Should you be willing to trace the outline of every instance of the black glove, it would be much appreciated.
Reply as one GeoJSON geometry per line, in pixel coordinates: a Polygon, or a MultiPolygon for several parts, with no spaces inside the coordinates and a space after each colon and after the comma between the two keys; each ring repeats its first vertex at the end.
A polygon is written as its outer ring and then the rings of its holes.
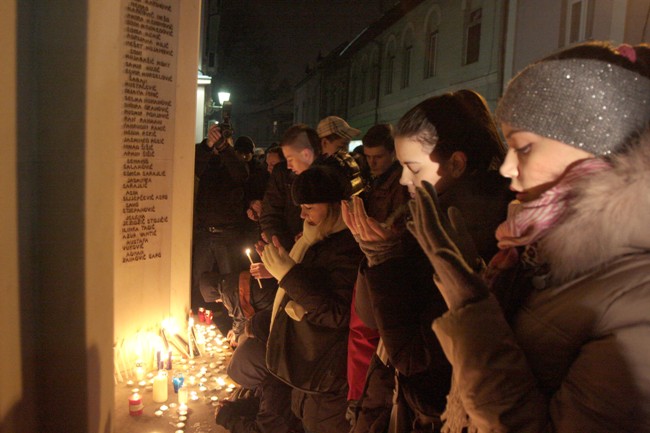
{"type": "Polygon", "coordinates": [[[410,202],[409,206],[413,219],[407,223],[407,227],[417,240],[421,247],[428,257],[435,270],[436,283],[450,310],[456,310],[467,304],[488,297],[488,289],[476,271],[480,269],[482,263],[478,257],[472,240],[467,231],[459,211],[455,208],[449,208],[449,215],[451,219],[447,219],[441,209],[434,186],[427,182],[423,182],[423,187],[417,187],[415,200],[410,202]]]}

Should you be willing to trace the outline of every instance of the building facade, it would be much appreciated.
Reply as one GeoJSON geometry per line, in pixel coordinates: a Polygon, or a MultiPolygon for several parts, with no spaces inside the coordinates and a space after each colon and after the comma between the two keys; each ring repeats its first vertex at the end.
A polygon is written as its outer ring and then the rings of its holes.
{"type": "Polygon", "coordinates": [[[396,123],[400,117],[416,104],[429,97],[463,88],[472,89],[483,95],[493,110],[510,78],[531,62],[571,45],[590,40],[604,40],[634,44],[648,41],[648,20],[650,5],[644,0],[495,0],[402,0],[375,22],[361,32],[346,46],[325,57],[296,87],[294,95],[294,120],[315,126],[320,119],[328,115],[339,115],[364,132],[376,123],[396,123]]]}

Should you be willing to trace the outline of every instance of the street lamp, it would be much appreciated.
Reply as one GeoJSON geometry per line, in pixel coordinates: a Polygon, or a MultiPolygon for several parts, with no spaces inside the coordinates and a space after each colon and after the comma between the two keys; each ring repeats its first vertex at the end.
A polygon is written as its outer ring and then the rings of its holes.
{"type": "Polygon", "coordinates": [[[230,96],[231,96],[230,92],[224,91],[220,91],[219,90],[218,95],[219,104],[222,105],[230,100],[230,96]]]}
{"type": "Polygon", "coordinates": [[[217,104],[210,97],[206,104],[206,115],[210,115],[217,109],[222,109],[225,103],[229,102],[231,96],[230,92],[224,91],[219,91],[217,95],[219,104],[217,104]]]}

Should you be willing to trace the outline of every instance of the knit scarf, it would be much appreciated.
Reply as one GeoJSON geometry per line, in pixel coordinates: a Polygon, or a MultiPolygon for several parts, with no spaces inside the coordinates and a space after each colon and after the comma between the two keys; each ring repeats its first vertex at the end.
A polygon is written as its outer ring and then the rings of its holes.
{"type": "Polygon", "coordinates": [[[497,244],[500,250],[491,260],[484,275],[485,279],[490,287],[500,273],[515,266],[517,262],[522,259],[516,247],[525,246],[527,250],[525,259],[529,260],[532,265],[541,265],[543,260],[536,252],[536,244],[547,232],[557,224],[567,211],[568,204],[574,195],[572,192],[577,181],[586,176],[611,167],[609,163],[604,160],[596,158],[588,158],[577,162],[569,166],[559,181],[551,188],[541,194],[537,199],[527,202],[514,201],[509,204],[506,221],[499,225],[496,231],[497,244]]]}
{"type": "MultiPolygon", "coordinates": [[[[331,227],[324,227],[311,225],[303,221],[303,229],[302,236],[296,241],[289,254],[296,264],[302,261],[307,250],[313,245],[330,235],[346,229],[348,229],[339,213],[338,218],[331,227]]],[[[291,299],[285,306],[285,311],[293,320],[300,321],[306,313],[305,309],[300,305],[291,299]]],[[[274,299],[271,322],[271,327],[281,304],[285,296],[286,292],[282,287],[279,286],[274,299]]]]}

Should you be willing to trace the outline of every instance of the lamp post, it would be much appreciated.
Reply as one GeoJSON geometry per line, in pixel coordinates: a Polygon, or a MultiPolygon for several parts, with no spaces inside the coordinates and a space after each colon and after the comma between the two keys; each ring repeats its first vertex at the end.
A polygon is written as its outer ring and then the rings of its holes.
{"type": "Polygon", "coordinates": [[[219,109],[219,111],[223,109],[224,104],[229,104],[231,94],[228,91],[222,90],[217,93],[219,103],[215,104],[214,100],[210,97],[206,103],[205,110],[206,117],[204,122],[205,134],[206,135],[209,128],[210,124],[207,117],[213,114],[215,110],[219,109]]]}

